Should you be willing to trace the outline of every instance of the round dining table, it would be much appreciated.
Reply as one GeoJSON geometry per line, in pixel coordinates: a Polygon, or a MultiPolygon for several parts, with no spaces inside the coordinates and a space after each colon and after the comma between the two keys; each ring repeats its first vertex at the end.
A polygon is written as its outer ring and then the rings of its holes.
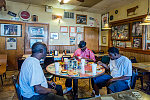
{"type": "Polygon", "coordinates": [[[92,65],[90,64],[85,64],[84,69],[85,67],[85,71],[84,75],[82,72],[81,74],[81,69],[79,68],[75,69],[71,68],[68,68],[65,73],[63,72],[64,68],[61,64],[59,67],[59,71],[57,72],[55,71],[55,67],[54,63],[49,65],[46,67],[46,70],[51,74],[57,77],[64,78],[74,79],[73,80],[73,90],[74,98],[78,97],[78,79],[85,79],[97,77],[103,75],[105,72],[105,68],[101,67],[103,66],[98,65],[96,71],[96,72],[97,73],[93,74],[92,69],[92,65]],[[77,74],[72,74],[72,73],[76,73],[77,74]]]}

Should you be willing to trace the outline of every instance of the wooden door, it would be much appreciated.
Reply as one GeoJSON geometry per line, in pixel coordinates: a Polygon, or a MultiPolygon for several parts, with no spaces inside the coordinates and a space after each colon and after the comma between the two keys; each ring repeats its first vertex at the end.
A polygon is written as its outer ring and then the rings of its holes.
{"type": "MultiPolygon", "coordinates": [[[[20,30],[21,36],[0,36],[0,54],[7,54],[7,66],[8,64],[7,70],[13,70],[18,69],[18,65],[17,61],[18,57],[21,57],[24,53],[24,38],[25,28],[25,24],[22,22],[17,21],[5,20],[0,20],[0,28],[1,30],[3,23],[4,24],[10,24],[21,25],[21,32],[20,30]],[[6,45],[7,47],[6,42],[7,44],[6,39],[9,38],[16,38],[17,46],[16,44],[16,49],[14,50],[10,50],[6,49],[6,45]]],[[[19,30],[17,27],[17,31],[19,30]]],[[[3,31],[0,30],[1,32],[3,31]]]]}
{"type": "Polygon", "coordinates": [[[36,42],[44,42],[48,47],[47,43],[48,45],[48,40],[49,34],[48,36],[49,28],[49,24],[39,23],[28,23],[26,24],[26,28],[25,43],[25,54],[27,54],[31,53],[31,49],[32,45],[36,42]]]}
{"type": "Polygon", "coordinates": [[[84,27],[84,39],[87,44],[87,48],[88,48],[95,51],[96,52],[100,51],[99,50],[99,28],[97,27],[84,27]]]}

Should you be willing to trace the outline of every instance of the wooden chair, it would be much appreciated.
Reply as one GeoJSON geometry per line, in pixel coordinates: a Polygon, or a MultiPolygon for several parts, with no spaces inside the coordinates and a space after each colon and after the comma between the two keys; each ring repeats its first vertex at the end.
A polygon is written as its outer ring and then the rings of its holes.
{"type": "Polygon", "coordinates": [[[3,84],[3,77],[5,76],[6,79],[6,73],[7,59],[7,54],[0,54],[0,75],[2,86],[3,84]]]}
{"type": "Polygon", "coordinates": [[[99,53],[100,54],[104,54],[104,50],[100,50],[99,53]]]}

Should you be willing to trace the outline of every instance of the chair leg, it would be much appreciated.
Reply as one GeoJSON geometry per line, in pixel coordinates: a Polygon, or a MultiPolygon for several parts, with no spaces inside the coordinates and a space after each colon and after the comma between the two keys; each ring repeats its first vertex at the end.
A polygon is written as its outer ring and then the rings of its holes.
{"type": "Polygon", "coordinates": [[[1,78],[2,86],[3,84],[3,80],[2,75],[0,76],[1,78]]]}
{"type": "Polygon", "coordinates": [[[4,78],[4,75],[6,80],[6,71],[3,75],[4,78]]]}

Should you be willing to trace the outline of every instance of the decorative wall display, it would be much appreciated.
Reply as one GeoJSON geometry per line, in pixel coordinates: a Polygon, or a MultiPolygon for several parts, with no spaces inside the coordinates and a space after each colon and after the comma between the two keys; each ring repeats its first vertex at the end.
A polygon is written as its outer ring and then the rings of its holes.
{"type": "Polygon", "coordinates": [[[142,37],[142,26],[138,24],[142,23],[140,22],[133,22],[132,25],[132,36],[135,37],[142,37]]]}
{"type": "Polygon", "coordinates": [[[132,47],[135,48],[142,48],[142,38],[134,38],[133,36],[133,42],[132,47]]]}
{"type": "Polygon", "coordinates": [[[77,31],[75,32],[79,33],[84,32],[84,28],[79,26],[77,27],[76,28],[77,31]]]}
{"type": "Polygon", "coordinates": [[[31,16],[29,12],[25,10],[26,11],[21,11],[19,14],[20,19],[27,21],[31,18],[31,16]]]}
{"type": "Polygon", "coordinates": [[[76,38],[74,37],[70,37],[70,45],[76,45],[76,38]]]}
{"type": "Polygon", "coordinates": [[[68,33],[68,26],[60,26],[60,32],[63,33],[68,33]]]}
{"type": "Polygon", "coordinates": [[[34,38],[30,39],[30,48],[32,48],[32,45],[37,42],[43,42],[43,39],[32,39],[34,38]]]}
{"type": "Polygon", "coordinates": [[[130,47],[128,48],[132,47],[131,42],[126,42],[126,47],[130,47]]]}
{"type": "Polygon", "coordinates": [[[147,26],[147,40],[150,40],[150,26],[147,26]]]}
{"type": "Polygon", "coordinates": [[[44,37],[45,36],[44,31],[44,27],[32,26],[30,26],[29,29],[30,37],[44,37]]]}
{"type": "Polygon", "coordinates": [[[59,33],[50,33],[50,39],[59,39],[59,33]]]}
{"type": "Polygon", "coordinates": [[[108,22],[109,20],[109,13],[105,13],[107,14],[102,14],[101,19],[101,28],[104,28],[104,25],[110,23],[108,22]]]}
{"type": "Polygon", "coordinates": [[[6,50],[16,50],[17,48],[17,39],[15,38],[6,38],[6,50]]]}
{"type": "Polygon", "coordinates": [[[69,37],[76,37],[77,33],[71,33],[70,32],[69,37]]]}
{"type": "Polygon", "coordinates": [[[1,30],[1,36],[22,36],[22,26],[17,24],[0,24],[1,30]]]}
{"type": "Polygon", "coordinates": [[[87,24],[87,15],[84,15],[76,14],[76,24],[87,24]]]}
{"type": "Polygon", "coordinates": [[[78,45],[81,40],[82,42],[82,34],[77,34],[77,43],[78,45]]]}
{"type": "Polygon", "coordinates": [[[127,16],[137,15],[136,14],[135,12],[138,7],[139,6],[137,6],[127,9],[127,16]]]}
{"type": "Polygon", "coordinates": [[[106,43],[107,39],[106,41],[106,36],[102,36],[102,43],[105,44],[106,44],[106,43]]]}
{"type": "Polygon", "coordinates": [[[36,15],[32,15],[32,21],[37,22],[38,22],[38,16],[36,15]]]}
{"type": "Polygon", "coordinates": [[[147,43],[147,50],[150,50],[150,43],[147,43]]]}
{"type": "Polygon", "coordinates": [[[113,39],[118,40],[129,40],[129,24],[126,24],[118,26],[113,26],[112,29],[112,39],[115,40],[113,39]]]}
{"type": "Polygon", "coordinates": [[[11,16],[16,17],[17,15],[17,14],[11,11],[7,11],[9,12],[7,14],[11,16]]]}
{"type": "Polygon", "coordinates": [[[76,33],[76,27],[74,26],[70,26],[69,28],[69,32],[72,33],[76,33]]]}

